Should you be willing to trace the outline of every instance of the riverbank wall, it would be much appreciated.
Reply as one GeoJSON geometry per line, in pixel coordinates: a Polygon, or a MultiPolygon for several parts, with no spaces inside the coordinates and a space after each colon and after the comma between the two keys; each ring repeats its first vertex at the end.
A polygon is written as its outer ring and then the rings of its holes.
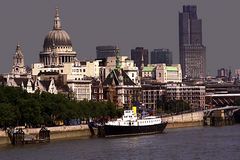
{"type": "Polygon", "coordinates": [[[186,113],[179,115],[174,115],[161,118],[164,120],[162,121],[167,121],[168,123],[167,127],[165,128],[176,128],[189,127],[202,126],[203,124],[203,118],[204,114],[203,111],[200,111],[196,112],[186,113]]]}
{"type": "MultiPolygon", "coordinates": [[[[50,139],[53,140],[66,139],[73,138],[90,137],[91,135],[90,129],[89,129],[88,125],[77,125],[75,126],[66,126],[52,127],[48,127],[46,128],[50,130],[50,139]]],[[[176,115],[164,117],[162,118],[163,120],[168,122],[168,124],[166,128],[170,129],[171,128],[193,127],[198,126],[202,126],[203,124],[203,111],[198,111],[200,112],[185,113],[180,115],[176,115]]],[[[4,131],[0,131],[0,145],[3,144],[9,144],[11,143],[6,132],[4,131]]],[[[40,128],[24,128],[23,130],[25,134],[29,134],[35,136],[39,134],[40,128]]],[[[95,129],[94,131],[96,135],[97,133],[97,129],[95,129]]]]}
{"type": "MultiPolygon", "coordinates": [[[[75,126],[67,126],[51,127],[47,127],[48,130],[50,130],[50,139],[53,140],[65,139],[72,138],[90,137],[91,135],[91,133],[89,129],[88,125],[77,125],[75,126]]],[[[6,132],[4,131],[0,131],[0,145],[3,144],[9,144],[11,143],[9,138],[6,132]]],[[[24,128],[23,130],[25,134],[36,136],[38,135],[41,128],[24,128]]],[[[96,134],[96,131],[95,132],[96,134]]]]}
{"type": "Polygon", "coordinates": [[[10,139],[8,137],[7,133],[4,131],[0,131],[0,145],[5,144],[11,144],[10,139]]]}
{"type": "MultiPolygon", "coordinates": [[[[50,130],[50,138],[51,140],[60,139],[72,138],[79,137],[91,136],[91,134],[88,125],[77,125],[73,126],[65,126],[51,127],[47,127],[48,130],[50,130]]],[[[29,128],[25,128],[27,129],[23,129],[23,130],[25,134],[36,135],[39,133],[40,128],[33,128],[35,129],[29,128]]]]}

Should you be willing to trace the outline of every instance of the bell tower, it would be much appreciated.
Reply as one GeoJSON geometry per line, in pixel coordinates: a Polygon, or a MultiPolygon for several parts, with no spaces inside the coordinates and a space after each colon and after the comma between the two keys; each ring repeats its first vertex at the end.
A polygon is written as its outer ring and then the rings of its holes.
{"type": "Polygon", "coordinates": [[[19,44],[17,44],[16,50],[14,55],[13,57],[13,61],[12,72],[10,72],[14,75],[19,75],[19,76],[27,73],[26,70],[24,63],[24,56],[22,52],[21,48],[19,44]]]}

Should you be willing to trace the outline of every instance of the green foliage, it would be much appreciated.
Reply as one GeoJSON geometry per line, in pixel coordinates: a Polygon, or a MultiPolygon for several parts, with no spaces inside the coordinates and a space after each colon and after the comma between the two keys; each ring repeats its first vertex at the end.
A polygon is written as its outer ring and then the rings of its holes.
{"type": "Polygon", "coordinates": [[[17,115],[15,111],[15,107],[10,104],[4,103],[0,103],[0,126],[2,126],[6,128],[8,126],[14,125],[16,123],[17,119],[17,115]]]}
{"type": "Polygon", "coordinates": [[[189,110],[191,109],[189,104],[185,101],[181,100],[171,100],[167,101],[164,99],[162,99],[157,101],[157,112],[162,113],[162,112],[167,113],[177,113],[189,110]]]}
{"type": "Polygon", "coordinates": [[[124,112],[116,110],[116,106],[112,103],[108,102],[82,101],[78,102],[74,100],[70,100],[67,96],[60,94],[56,95],[44,92],[40,94],[39,92],[32,94],[26,92],[19,88],[8,87],[0,86],[0,127],[4,127],[20,125],[25,125],[33,127],[37,127],[43,124],[47,126],[53,126],[56,121],[67,121],[72,119],[76,119],[87,120],[90,118],[95,119],[104,119],[119,116],[124,112]]]}

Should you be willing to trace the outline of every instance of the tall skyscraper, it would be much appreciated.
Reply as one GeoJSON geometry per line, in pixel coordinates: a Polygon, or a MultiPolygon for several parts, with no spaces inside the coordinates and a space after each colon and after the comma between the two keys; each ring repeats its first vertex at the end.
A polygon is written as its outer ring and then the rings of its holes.
{"type": "Polygon", "coordinates": [[[198,18],[197,13],[197,7],[194,5],[186,5],[188,6],[183,6],[183,12],[179,12],[179,43],[180,63],[182,67],[183,77],[196,78],[204,78],[206,75],[206,48],[202,43],[202,20],[198,18]]]}
{"type": "Polygon", "coordinates": [[[131,50],[131,59],[135,61],[134,62],[139,69],[141,68],[142,64],[144,64],[144,66],[147,66],[148,62],[149,64],[149,59],[148,50],[146,49],[143,48],[145,47],[136,47],[136,48],[131,50]]]}
{"type": "Polygon", "coordinates": [[[96,47],[96,51],[97,59],[100,59],[110,57],[116,56],[117,48],[117,46],[113,46],[109,45],[111,46],[98,46],[96,47]]]}
{"type": "Polygon", "coordinates": [[[151,53],[151,64],[157,64],[164,63],[168,65],[171,65],[172,63],[172,52],[168,49],[154,49],[151,53]]]}

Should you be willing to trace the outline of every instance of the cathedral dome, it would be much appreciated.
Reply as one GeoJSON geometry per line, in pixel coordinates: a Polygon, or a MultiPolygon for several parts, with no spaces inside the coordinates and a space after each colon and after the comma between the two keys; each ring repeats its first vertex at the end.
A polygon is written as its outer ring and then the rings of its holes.
{"type": "Polygon", "coordinates": [[[64,46],[65,47],[72,47],[72,44],[69,36],[67,32],[63,30],[52,30],[54,31],[50,31],[47,35],[44,40],[43,48],[46,49],[52,48],[53,46],[57,47],[61,46],[60,47],[64,46]]]}
{"type": "Polygon", "coordinates": [[[72,47],[72,44],[69,36],[67,32],[63,30],[62,30],[61,26],[61,22],[59,16],[58,7],[56,10],[56,14],[55,14],[53,30],[48,33],[44,40],[43,48],[44,50],[48,50],[52,48],[53,47],[57,47],[55,48],[62,47],[67,48],[72,47]]]}

